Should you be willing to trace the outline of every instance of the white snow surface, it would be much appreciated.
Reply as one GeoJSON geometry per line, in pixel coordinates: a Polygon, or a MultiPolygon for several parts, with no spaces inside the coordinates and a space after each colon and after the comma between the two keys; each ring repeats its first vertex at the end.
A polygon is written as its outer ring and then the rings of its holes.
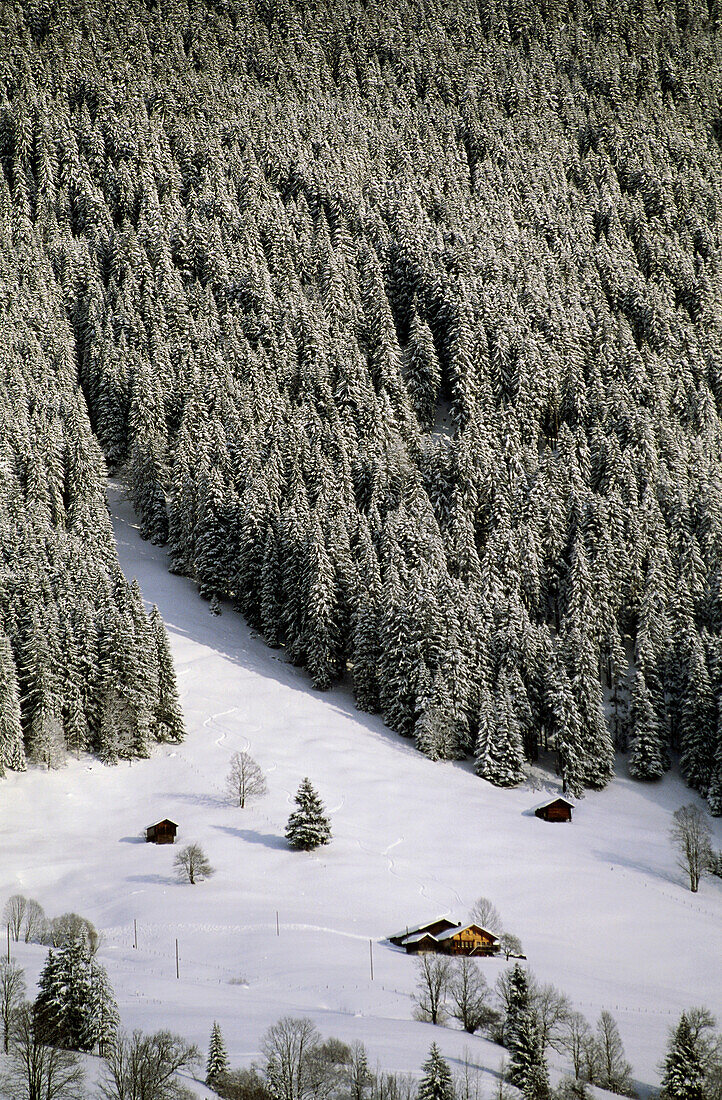
{"type": "MultiPolygon", "coordinates": [[[[412,1020],[415,961],[383,940],[397,929],[443,914],[463,922],[478,895],[491,897],[509,930],[520,936],[533,973],[563,990],[593,1024],[604,1007],[616,1017],[641,1092],[656,1084],[668,1029],[685,1007],[703,1003],[722,1018],[722,882],[708,877],[695,896],[686,888],[668,840],[671,813],[695,797],[675,775],[648,786],[627,779],[623,762],[611,787],[577,802],[573,824],[547,824],[529,813],[541,795],[560,793],[554,775],[537,768],[534,781],[509,792],[480,781],[464,763],[432,763],[376,718],[357,712],[348,690],[314,693],[304,672],[285,664],[282,651],[272,652],[229,607],[214,617],[190,580],[168,574],[165,551],[142,541],[124,487],[111,480],[109,494],[122,566],[128,577],[137,576],[147,604],[157,603],[169,630],[188,730],[186,743],[156,748],[149,760],[107,767],[86,756],[53,773],[35,767],[0,782],[0,904],[14,891],[38,898],[50,916],[72,909],[90,918],[105,934],[99,958],[107,967],[126,1029],[171,1028],[206,1050],[213,1019],[222,1027],[232,1064],[248,1064],[259,1056],[261,1034],[282,1015],[311,1016],[323,1034],[366,1043],[372,1064],[394,1071],[417,1072],[434,1040],[456,1070],[465,1056],[488,1072],[488,1095],[504,1051],[484,1039],[412,1020]],[[332,817],[333,841],[312,854],[289,851],[283,833],[297,785],[308,774],[332,817]],[[229,756],[237,750],[249,750],[267,773],[268,794],[243,812],[223,794],[229,756]],[[179,846],[199,842],[218,872],[195,887],[177,882],[171,865],[179,846]],[[144,825],[165,816],[180,824],[176,847],[143,843],[144,825]],[[180,978],[175,973],[175,939],[179,942],[180,978]],[[133,949],[133,920],[137,920],[138,950],[133,949]]],[[[12,945],[32,985],[46,956],[43,947],[12,945]]],[[[487,958],[479,962],[492,985],[505,962],[487,958]]],[[[716,844],[722,846],[722,822],[716,821],[716,844]]],[[[552,1055],[556,1071],[565,1061],[552,1055]]]]}

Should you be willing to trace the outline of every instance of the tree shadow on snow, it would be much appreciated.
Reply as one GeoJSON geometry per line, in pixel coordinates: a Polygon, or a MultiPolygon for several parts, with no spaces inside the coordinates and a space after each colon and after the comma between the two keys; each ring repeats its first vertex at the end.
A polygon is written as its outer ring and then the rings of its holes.
{"type": "Polygon", "coordinates": [[[227,807],[232,804],[230,798],[225,798],[219,795],[201,794],[173,791],[167,791],[156,796],[160,799],[175,800],[210,808],[227,807]]]}
{"type": "Polygon", "coordinates": [[[615,865],[641,872],[646,875],[663,881],[678,887],[681,883],[680,877],[658,867],[653,866],[640,860],[624,856],[617,852],[606,851],[599,849],[594,849],[592,853],[602,861],[614,867],[615,865]]]}
{"type": "Polygon", "coordinates": [[[171,877],[158,874],[137,874],[128,876],[126,881],[131,882],[147,883],[166,886],[177,884],[177,879],[171,877]]]}
{"type": "Polygon", "coordinates": [[[241,829],[229,826],[221,825],[214,825],[213,828],[233,836],[251,843],[260,844],[266,847],[279,850],[290,851],[289,846],[285,838],[277,835],[261,833],[257,831],[249,829],[241,829]]]}

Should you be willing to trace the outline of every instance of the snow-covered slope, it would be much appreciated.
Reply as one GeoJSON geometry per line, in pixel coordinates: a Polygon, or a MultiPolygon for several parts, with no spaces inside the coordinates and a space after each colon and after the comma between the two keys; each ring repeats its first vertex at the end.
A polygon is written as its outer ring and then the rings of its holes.
{"type": "MultiPolygon", "coordinates": [[[[313,693],[305,676],[266,648],[231,610],[215,618],[188,580],[169,575],[164,552],[140,541],[123,487],[110,484],[120,560],[128,576],[138,576],[146,601],[159,605],[170,633],[189,733],[186,744],[156,751],[151,760],[107,768],[86,757],[55,773],[34,770],[5,780],[0,787],[0,901],[16,890],[39,899],[50,915],[73,909],[91,918],[106,934],[101,954],[116,992],[125,1027],[175,1029],[205,1048],[212,1020],[220,1021],[233,1063],[252,1061],[264,1029],[282,1014],[311,1015],[323,1033],[366,1042],[372,1060],[391,1070],[417,1070],[434,1038],[452,1061],[468,1054],[473,1062],[495,1072],[503,1052],[483,1039],[411,1021],[414,961],[379,941],[407,924],[444,913],[463,918],[478,894],[492,897],[510,930],[521,936],[533,972],[563,989],[592,1022],[604,1006],[615,1014],[638,1082],[654,1084],[668,1026],[685,1006],[703,1003],[722,1016],[720,969],[722,883],[707,879],[696,897],[686,890],[667,839],[671,812],[694,797],[675,776],[654,787],[635,784],[621,776],[609,790],[583,799],[570,826],[545,824],[527,813],[545,792],[526,787],[507,793],[480,781],[465,764],[432,764],[375,718],[358,713],[345,692],[313,693]],[[303,775],[311,776],[332,815],[333,844],[311,855],[291,852],[282,837],[293,794],[303,775]],[[138,837],[144,826],[165,815],[180,823],[179,842],[198,841],[218,870],[211,880],[193,887],[174,881],[173,848],[147,845],[138,837]],[[269,792],[263,800],[242,812],[225,799],[223,789],[230,753],[247,748],[266,770],[269,792]],[[180,980],[175,977],[175,938],[179,940],[180,980]],[[137,920],[139,949],[133,949],[133,920],[137,920]],[[370,939],[373,943],[374,981],[370,976],[370,939]]],[[[44,959],[42,948],[21,946],[18,955],[33,979],[44,959]]],[[[487,959],[483,966],[492,984],[504,963],[487,959]]]]}

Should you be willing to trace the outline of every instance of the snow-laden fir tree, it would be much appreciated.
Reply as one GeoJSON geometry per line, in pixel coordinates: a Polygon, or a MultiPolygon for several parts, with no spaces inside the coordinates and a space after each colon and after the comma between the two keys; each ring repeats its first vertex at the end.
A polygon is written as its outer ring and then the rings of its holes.
{"type": "Polygon", "coordinates": [[[91,1052],[97,1047],[102,1048],[110,1042],[117,1031],[118,1019],[117,1007],[104,969],[89,953],[81,942],[73,942],[66,946],[49,952],[38,981],[39,992],[33,1006],[35,1024],[45,1042],[70,1049],[91,1052]]]}
{"type": "Polygon", "coordinates": [[[331,836],[330,823],[324,812],[324,806],[318,794],[313,787],[308,776],[300,784],[295,797],[296,808],[289,817],[285,833],[290,846],[294,849],[308,851],[329,843],[331,836]]]}
{"type": "Polygon", "coordinates": [[[548,1071],[542,1048],[539,1025],[535,1010],[528,1006],[516,1016],[514,1025],[506,1039],[506,1044],[510,1051],[509,1081],[520,1089],[529,1100],[543,1100],[550,1095],[548,1071]]]}
{"type": "Polygon", "coordinates": [[[157,699],[154,717],[154,731],[157,741],[178,742],[184,740],[185,732],[183,718],[179,700],[175,673],[166,629],[158,608],[154,604],[149,617],[157,658],[157,699]]]}
{"type": "Polygon", "coordinates": [[[454,1100],[455,1093],[452,1074],[449,1065],[442,1056],[436,1043],[432,1043],[427,1060],[423,1063],[423,1074],[419,1083],[416,1100],[454,1100]]]}
{"type": "Polygon", "coordinates": [[[20,697],[15,664],[9,640],[0,629],[0,778],[4,775],[5,769],[24,770],[26,765],[22,734],[21,720],[20,697]]]}
{"type": "Polygon", "coordinates": [[[229,1070],[229,1062],[220,1026],[215,1020],[211,1031],[206,1069],[205,1083],[213,1088],[229,1070]]]}
{"type": "Polygon", "coordinates": [[[514,705],[507,676],[502,672],[493,697],[488,691],[481,694],[475,766],[477,774],[498,786],[512,787],[523,781],[526,774],[521,732],[519,721],[514,705]]]}
{"type": "Polygon", "coordinates": [[[671,1037],[665,1059],[660,1094],[662,1100],[702,1100],[705,1095],[704,1076],[699,1050],[686,1013],[682,1013],[678,1023],[671,1037]]]}
{"type": "Polygon", "coordinates": [[[630,714],[630,721],[633,740],[629,758],[629,771],[633,778],[643,780],[654,780],[662,777],[666,769],[665,753],[661,738],[659,723],[648,692],[643,672],[639,669],[634,676],[630,714]]]}

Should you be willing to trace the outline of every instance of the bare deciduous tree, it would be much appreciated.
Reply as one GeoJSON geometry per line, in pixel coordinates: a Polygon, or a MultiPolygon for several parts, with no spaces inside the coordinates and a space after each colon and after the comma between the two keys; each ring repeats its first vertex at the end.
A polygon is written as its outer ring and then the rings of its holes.
{"type": "Polygon", "coordinates": [[[31,898],[27,900],[24,912],[23,925],[24,942],[44,942],[46,919],[44,909],[36,900],[31,898]]]}
{"type": "Polygon", "coordinates": [[[31,1004],[25,1002],[14,1013],[11,1034],[10,1050],[6,1071],[0,1085],[13,1100],[85,1100],[84,1071],[76,1054],[71,1051],[43,1044],[35,1031],[31,1004]]]}
{"type": "Polygon", "coordinates": [[[374,1076],[369,1067],[367,1053],[363,1044],[357,1041],[351,1046],[351,1061],[348,1072],[348,1093],[351,1100],[366,1100],[374,1083],[374,1076]]]}
{"type": "Polygon", "coordinates": [[[415,1100],[417,1092],[417,1081],[411,1074],[384,1073],[377,1075],[374,1079],[373,1089],[370,1100],[415,1100]]]}
{"type": "Polygon", "coordinates": [[[145,1036],[138,1030],[131,1035],[119,1034],[106,1055],[102,1076],[98,1086],[99,1096],[106,1100],[133,1100],[148,1097],[154,1100],[191,1100],[191,1095],[176,1075],[182,1070],[190,1068],[200,1062],[200,1053],[197,1047],[188,1043],[181,1037],[164,1030],[145,1036]]]}
{"type": "Polygon", "coordinates": [[[470,1061],[469,1051],[465,1048],[463,1054],[463,1059],[461,1071],[454,1075],[454,1095],[457,1100],[483,1100],[484,1094],[483,1077],[479,1067],[470,1061]]]}
{"type": "Polygon", "coordinates": [[[307,1055],[309,1086],[309,1092],[313,1100],[329,1100],[345,1093],[352,1059],[351,1047],[340,1040],[332,1037],[314,1046],[307,1055]]]}
{"type": "Polygon", "coordinates": [[[261,1042],[261,1049],[266,1061],[266,1075],[273,1095],[279,1100],[307,1100],[312,1091],[312,1077],[309,1056],[320,1044],[320,1035],[312,1021],[307,1018],[286,1017],[280,1019],[266,1031],[261,1042]]]}
{"type": "Polygon", "coordinates": [[[0,1023],[3,1035],[3,1052],[8,1055],[13,1018],[24,1001],[26,989],[23,970],[14,962],[2,961],[0,965],[0,1023]]]}
{"type": "Polygon", "coordinates": [[[471,910],[471,917],[473,921],[496,936],[500,936],[503,929],[502,919],[497,909],[490,899],[485,897],[481,896],[475,902],[471,910]]]}
{"type": "Polygon", "coordinates": [[[597,1079],[592,1082],[606,1090],[625,1096],[632,1096],[631,1067],[625,1058],[623,1045],[616,1022],[607,1010],[601,1012],[597,1025],[596,1042],[598,1057],[597,1079]]]}
{"type": "Polygon", "coordinates": [[[194,884],[212,876],[215,872],[202,849],[198,844],[191,844],[186,846],[177,853],[174,862],[178,876],[182,881],[194,884]]]}
{"type": "Polygon", "coordinates": [[[74,942],[82,944],[91,956],[96,954],[100,943],[100,935],[92,922],[76,913],[68,912],[45,922],[45,942],[54,947],[62,947],[74,942]]]}
{"type": "Polygon", "coordinates": [[[589,1023],[579,1011],[573,1011],[568,1013],[562,1027],[558,1049],[568,1054],[574,1071],[574,1077],[578,1079],[586,1076],[587,1059],[587,1047],[593,1037],[589,1023]]]}
{"type": "Polygon", "coordinates": [[[564,1049],[563,1044],[564,1028],[571,1011],[571,1006],[567,997],[563,994],[551,983],[546,983],[534,987],[532,994],[532,1004],[537,1016],[542,1054],[545,1054],[549,1046],[558,1051],[564,1049]]]}
{"type": "Polygon", "coordinates": [[[414,1015],[416,1019],[441,1025],[446,1016],[445,998],[447,994],[452,971],[451,960],[447,957],[424,952],[417,960],[417,988],[416,1005],[414,1015]]]}
{"type": "Polygon", "coordinates": [[[677,862],[680,869],[688,875],[691,891],[697,893],[701,876],[707,868],[711,851],[711,831],[705,814],[696,804],[692,803],[678,809],[674,814],[670,837],[677,851],[677,862]]]}
{"type": "Polygon", "coordinates": [[[491,1021],[495,1014],[490,1004],[490,989],[475,960],[462,956],[453,967],[448,988],[451,1001],[450,1014],[461,1023],[462,1028],[470,1034],[474,1034],[478,1029],[491,1021]]]}
{"type": "Polygon", "coordinates": [[[234,802],[238,804],[240,808],[244,808],[247,802],[266,793],[266,781],[260,766],[246,751],[234,753],[230,759],[230,769],[226,782],[228,791],[234,802]]]}
{"type": "Polygon", "coordinates": [[[13,938],[16,942],[19,941],[23,922],[23,918],[27,904],[27,900],[23,895],[15,894],[8,899],[3,910],[3,923],[10,926],[10,931],[13,938]]]}
{"type": "Polygon", "coordinates": [[[507,932],[503,932],[500,937],[500,948],[507,961],[512,955],[517,956],[522,956],[522,944],[520,939],[516,936],[507,932]]]}

